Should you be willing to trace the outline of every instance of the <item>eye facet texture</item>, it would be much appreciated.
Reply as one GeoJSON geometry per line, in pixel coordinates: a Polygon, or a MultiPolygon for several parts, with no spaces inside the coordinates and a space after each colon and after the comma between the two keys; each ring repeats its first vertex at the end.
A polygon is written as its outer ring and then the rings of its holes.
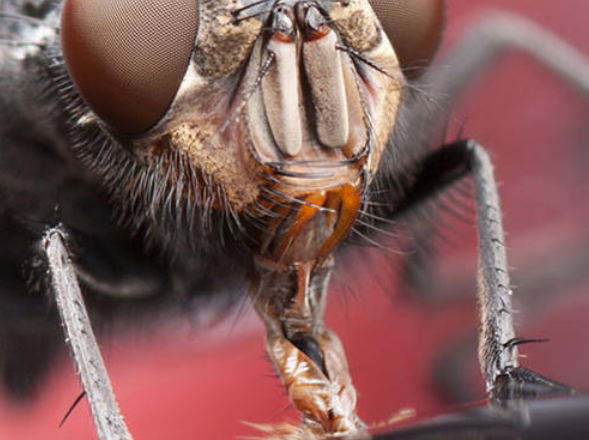
{"type": "Polygon", "coordinates": [[[72,80],[81,96],[98,116],[111,127],[123,134],[139,134],[149,129],[165,114],[177,92],[186,71],[192,52],[198,29],[198,0],[65,0],[61,21],[61,43],[66,66],[72,80]]]}
{"type": "Polygon", "coordinates": [[[428,65],[434,57],[441,40],[444,26],[445,10],[445,0],[369,0],[384,29],[392,44],[407,77],[412,78],[418,76],[428,65]]]}

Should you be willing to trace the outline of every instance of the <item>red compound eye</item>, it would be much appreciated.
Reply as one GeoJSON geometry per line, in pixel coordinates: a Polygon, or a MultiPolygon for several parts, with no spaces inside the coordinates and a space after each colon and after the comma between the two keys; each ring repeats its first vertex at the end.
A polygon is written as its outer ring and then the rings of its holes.
{"type": "Polygon", "coordinates": [[[61,41],[66,67],[77,90],[93,111],[107,124],[123,134],[138,134],[146,131],[160,120],[165,114],[176,94],[186,71],[193,49],[199,24],[198,9],[198,0],[65,0],[61,21],[61,41]]]}
{"type": "Polygon", "coordinates": [[[406,75],[411,78],[420,75],[434,57],[441,40],[444,26],[445,10],[445,0],[369,0],[395,50],[406,75]]]}

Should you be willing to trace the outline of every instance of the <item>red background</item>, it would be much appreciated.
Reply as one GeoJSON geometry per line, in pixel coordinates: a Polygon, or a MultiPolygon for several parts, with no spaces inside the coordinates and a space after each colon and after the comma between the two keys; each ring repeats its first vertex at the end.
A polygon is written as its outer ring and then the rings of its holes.
{"type": "MultiPolygon", "coordinates": [[[[523,347],[523,363],[539,372],[585,390],[589,389],[589,344],[587,318],[589,310],[589,227],[589,206],[586,195],[589,185],[589,107],[579,96],[533,62],[514,54],[477,85],[459,106],[455,116],[466,123],[465,134],[483,142],[492,153],[501,190],[518,308],[518,332],[521,336],[550,338],[549,343],[523,347]]],[[[476,366],[476,347],[471,343],[476,327],[474,290],[461,288],[463,279],[468,287],[475,270],[474,227],[458,221],[450,244],[443,245],[440,257],[440,300],[428,301],[399,293],[390,254],[374,249],[352,248],[343,258],[331,292],[328,322],[340,335],[347,350],[351,370],[360,395],[359,413],[367,423],[386,419],[402,408],[414,408],[420,417],[449,410],[459,401],[484,398],[484,390],[476,366]],[[457,356],[457,378],[469,394],[453,400],[434,378],[435,366],[453,351],[457,356]],[[444,292],[456,298],[443,299],[444,292]]],[[[106,338],[103,342],[104,355],[121,408],[136,440],[230,439],[256,432],[240,422],[273,423],[296,419],[264,353],[263,330],[247,306],[238,318],[196,329],[185,322],[160,325],[149,333],[106,338]]],[[[65,357],[52,373],[40,397],[32,403],[16,406],[0,398],[0,438],[9,440],[84,439],[95,438],[86,403],[81,403],[61,430],[56,426],[81,390],[69,361],[65,357]]],[[[589,56],[589,3],[585,0],[559,2],[531,0],[450,0],[446,45],[451,45],[467,27],[492,10],[510,10],[544,25],[589,56]]],[[[459,122],[450,127],[450,134],[458,132],[459,122]]]]}

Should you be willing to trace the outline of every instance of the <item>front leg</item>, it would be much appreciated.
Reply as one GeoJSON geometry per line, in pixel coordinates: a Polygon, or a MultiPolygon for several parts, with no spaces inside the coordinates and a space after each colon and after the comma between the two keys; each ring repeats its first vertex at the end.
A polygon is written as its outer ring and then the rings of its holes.
{"type": "Polygon", "coordinates": [[[465,140],[449,144],[432,153],[423,160],[413,183],[406,191],[404,199],[398,204],[393,216],[399,216],[413,209],[466,176],[472,176],[474,182],[479,246],[479,285],[478,294],[480,313],[479,363],[486,382],[487,391],[492,399],[500,401],[550,393],[570,393],[570,388],[534,373],[519,366],[518,355],[518,345],[526,341],[515,336],[509,274],[503,230],[501,210],[497,188],[490,159],[483,147],[473,140],[465,140]]]}
{"type": "Polygon", "coordinates": [[[70,254],[66,245],[66,234],[61,226],[47,230],[43,241],[52,291],[62,322],[67,342],[72,352],[90,408],[97,434],[99,440],[132,440],[131,436],[119,410],[103,360],[93,331],[90,322],[70,254]]]}
{"type": "Polygon", "coordinates": [[[265,324],[267,330],[266,345],[268,353],[294,406],[302,414],[302,430],[316,438],[335,435],[339,436],[353,433],[364,426],[355,412],[357,395],[350,376],[343,347],[336,334],[324,326],[323,317],[328,283],[332,266],[331,259],[322,263],[311,262],[295,264],[292,268],[279,269],[272,263],[258,259],[254,276],[250,285],[250,293],[256,310],[265,324]]]}

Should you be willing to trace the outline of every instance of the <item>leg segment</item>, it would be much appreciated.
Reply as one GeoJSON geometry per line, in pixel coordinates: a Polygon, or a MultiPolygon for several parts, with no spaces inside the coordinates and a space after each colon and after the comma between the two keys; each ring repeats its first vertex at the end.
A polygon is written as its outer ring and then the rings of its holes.
{"type": "Polygon", "coordinates": [[[478,77],[500,61],[507,52],[518,51],[530,57],[558,76],[568,84],[589,98],[589,61],[586,56],[559,38],[535,23],[517,16],[502,13],[486,18],[472,28],[448,54],[443,60],[441,64],[450,68],[436,69],[424,74],[423,84],[434,84],[433,93],[444,101],[445,106],[450,105],[460,97],[468,86],[478,77]]]}
{"type": "Polygon", "coordinates": [[[519,367],[517,346],[524,341],[515,337],[512,312],[510,285],[499,199],[491,162],[485,150],[473,140],[466,140],[447,145],[425,158],[415,181],[406,193],[406,197],[399,205],[395,215],[400,215],[416,206],[465,176],[472,175],[474,182],[477,217],[479,252],[479,285],[480,325],[479,358],[481,369],[485,378],[487,390],[491,397],[498,399],[523,397],[529,395],[550,392],[569,392],[569,388],[519,367]]]}
{"type": "Polygon", "coordinates": [[[486,381],[487,391],[491,391],[494,384],[499,376],[510,369],[518,367],[518,359],[517,346],[510,343],[515,337],[512,313],[511,294],[503,228],[498,193],[489,156],[480,145],[470,141],[466,146],[470,154],[471,171],[474,179],[477,214],[479,250],[479,277],[480,329],[479,358],[486,381]]]}
{"type": "Polygon", "coordinates": [[[52,288],[63,325],[67,342],[71,349],[91,410],[99,440],[131,440],[131,436],[121,416],[113,393],[109,378],[98,347],[83,300],[72,262],[65,243],[65,233],[59,226],[47,231],[44,238],[44,246],[49,268],[52,288]]]}
{"type": "MultiPolygon", "coordinates": [[[[437,64],[423,74],[411,87],[415,92],[401,109],[401,129],[395,133],[394,145],[401,145],[401,149],[408,151],[420,150],[424,156],[431,145],[431,139],[446,129],[447,118],[439,118],[439,109],[449,110],[470,88],[478,79],[500,63],[506,55],[515,52],[527,56],[552,73],[584,96],[589,99],[589,58],[562,39],[530,20],[503,12],[499,12],[493,15],[489,15],[475,23],[470,28],[437,64]]],[[[427,250],[415,256],[427,255],[427,250]]]]}

